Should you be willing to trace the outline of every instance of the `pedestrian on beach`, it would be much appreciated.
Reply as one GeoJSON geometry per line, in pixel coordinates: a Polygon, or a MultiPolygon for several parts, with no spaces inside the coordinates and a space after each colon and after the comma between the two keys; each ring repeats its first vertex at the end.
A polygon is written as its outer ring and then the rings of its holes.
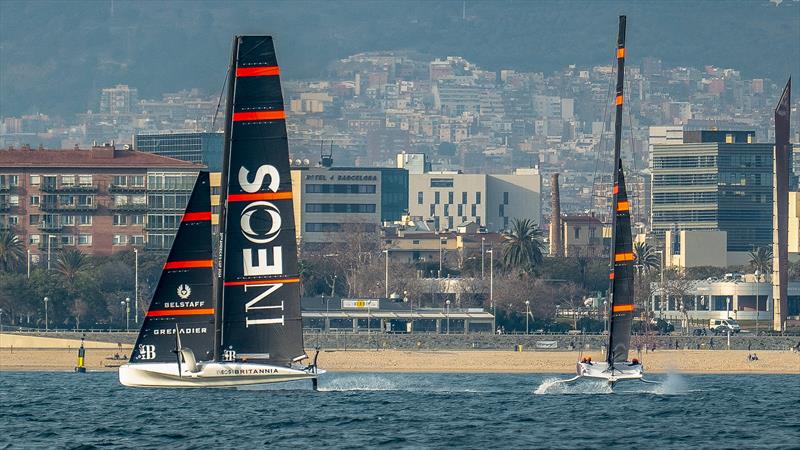
{"type": "Polygon", "coordinates": [[[714,341],[713,337],[711,338],[710,339],[710,348],[713,349],[714,349],[714,341]]]}
{"type": "Polygon", "coordinates": [[[751,343],[752,342],[748,341],[748,351],[752,350],[751,349],[751,343]]]}

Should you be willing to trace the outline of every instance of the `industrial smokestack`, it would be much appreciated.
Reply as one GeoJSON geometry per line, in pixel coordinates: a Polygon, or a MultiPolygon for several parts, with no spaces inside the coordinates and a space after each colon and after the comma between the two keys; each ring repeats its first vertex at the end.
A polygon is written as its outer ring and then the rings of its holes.
{"type": "Polygon", "coordinates": [[[561,257],[563,254],[561,217],[560,203],[559,182],[558,180],[559,174],[557,173],[551,176],[551,210],[550,233],[550,256],[561,257]]]}

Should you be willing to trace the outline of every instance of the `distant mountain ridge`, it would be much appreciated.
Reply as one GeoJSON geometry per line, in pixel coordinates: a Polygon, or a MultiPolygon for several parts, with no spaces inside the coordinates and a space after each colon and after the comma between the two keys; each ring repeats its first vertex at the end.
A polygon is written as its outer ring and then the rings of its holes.
{"type": "Polygon", "coordinates": [[[611,63],[618,13],[628,14],[629,58],[634,65],[642,56],[660,57],[666,65],[711,65],[741,69],[743,76],[772,78],[780,83],[790,74],[800,75],[800,1],[785,1],[777,6],[768,0],[639,2],[601,1],[572,2],[536,1],[335,1],[206,2],[34,1],[7,0],[0,2],[0,117],[30,113],[70,114],[96,108],[97,89],[122,83],[137,87],[141,98],[157,98],[163,93],[196,86],[214,94],[222,85],[234,33],[273,33],[286,79],[319,77],[331,61],[359,52],[392,49],[407,49],[438,56],[459,55],[490,70],[509,69],[550,72],[574,63],[581,66],[611,63]]]}

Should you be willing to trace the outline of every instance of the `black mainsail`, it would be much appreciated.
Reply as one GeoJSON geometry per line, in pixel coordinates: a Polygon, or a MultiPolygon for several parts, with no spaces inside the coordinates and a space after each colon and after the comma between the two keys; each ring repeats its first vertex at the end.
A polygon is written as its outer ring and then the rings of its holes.
{"type": "Polygon", "coordinates": [[[236,36],[234,40],[226,106],[225,141],[221,192],[220,237],[217,278],[217,299],[220,306],[216,319],[217,335],[214,359],[218,361],[239,359],[276,365],[287,365],[304,358],[294,217],[285,116],[278,66],[271,36],[236,36]]]}
{"type": "Polygon", "coordinates": [[[620,149],[623,105],[626,16],[620,16],[617,51],[617,77],[615,102],[616,108],[615,124],[613,197],[611,263],[613,269],[610,275],[610,292],[611,302],[609,340],[607,360],[610,366],[627,360],[630,343],[631,325],[635,309],[633,300],[634,262],[630,217],[630,205],[627,195],[620,149]]]}
{"type": "Polygon", "coordinates": [[[176,357],[173,352],[176,348],[176,333],[180,333],[180,342],[192,349],[199,359],[209,359],[213,353],[213,326],[214,314],[212,262],[211,217],[209,174],[203,171],[198,176],[166,262],[130,358],[130,363],[174,362],[176,357]]]}

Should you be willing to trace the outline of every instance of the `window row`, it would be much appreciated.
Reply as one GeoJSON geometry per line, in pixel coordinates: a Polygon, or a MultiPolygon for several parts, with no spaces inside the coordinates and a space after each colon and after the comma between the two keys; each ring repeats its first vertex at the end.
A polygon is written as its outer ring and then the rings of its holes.
{"type": "Polygon", "coordinates": [[[376,213],[376,204],[364,204],[342,203],[307,203],[305,206],[305,211],[309,213],[376,213]]]}

